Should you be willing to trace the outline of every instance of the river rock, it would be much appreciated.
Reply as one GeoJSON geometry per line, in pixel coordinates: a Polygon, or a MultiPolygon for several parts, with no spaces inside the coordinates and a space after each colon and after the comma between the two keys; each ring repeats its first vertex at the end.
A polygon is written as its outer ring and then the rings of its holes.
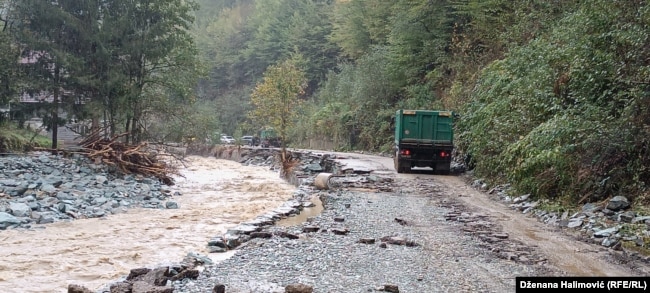
{"type": "Polygon", "coordinates": [[[394,293],[398,293],[400,292],[398,286],[396,285],[391,284],[387,284],[383,286],[383,291],[394,293]]]}
{"type": "Polygon", "coordinates": [[[312,293],[313,291],[313,287],[303,284],[290,284],[285,287],[285,293],[312,293]]]}
{"type": "MultiPolygon", "coordinates": [[[[11,226],[26,227],[33,223],[45,224],[73,218],[94,218],[125,211],[127,207],[166,208],[165,203],[172,194],[160,192],[161,184],[157,179],[136,175],[123,175],[110,172],[107,166],[94,164],[81,154],[68,157],[46,153],[32,153],[22,156],[0,157],[0,164],[5,172],[0,173],[0,191],[14,198],[0,197],[0,211],[6,212],[21,219],[21,223],[6,222],[1,226],[5,228],[11,226]]],[[[168,204],[171,209],[174,204],[168,204]]]]}
{"type": "Polygon", "coordinates": [[[133,282],[132,291],[132,293],[173,293],[174,289],[170,287],[167,287],[152,285],[146,282],[142,281],[135,281],[137,282],[133,282]]]}
{"type": "Polygon", "coordinates": [[[93,291],[85,287],[78,285],[74,284],[70,284],[68,287],[68,293],[93,293],[93,291]]]}
{"type": "Polygon", "coordinates": [[[177,203],[173,201],[168,201],[165,203],[165,207],[168,209],[178,209],[179,207],[178,203],[177,203]]]}
{"type": "Polygon", "coordinates": [[[20,217],[29,217],[32,209],[26,204],[24,203],[13,202],[9,204],[9,209],[10,209],[13,216],[20,217]]]}
{"type": "Polygon", "coordinates": [[[225,285],[221,284],[217,284],[213,287],[212,292],[213,293],[225,293],[225,285]]]}
{"type": "Polygon", "coordinates": [[[21,222],[19,219],[12,215],[5,212],[0,212],[0,229],[5,229],[10,226],[20,224],[21,222]]]}

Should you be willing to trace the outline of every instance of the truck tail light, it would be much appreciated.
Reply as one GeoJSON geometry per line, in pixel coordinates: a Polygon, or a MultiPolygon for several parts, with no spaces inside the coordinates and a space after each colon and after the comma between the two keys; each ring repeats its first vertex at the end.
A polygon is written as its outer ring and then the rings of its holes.
{"type": "Polygon", "coordinates": [[[450,154],[444,151],[441,151],[440,153],[440,157],[444,157],[442,158],[450,156],[450,154]]]}
{"type": "Polygon", "coordinates": [[[405,150],[401,150],[400,153],[400,154],[405,155],[411,155],[411,154],[410,150],[406,149],[405,150]]]}

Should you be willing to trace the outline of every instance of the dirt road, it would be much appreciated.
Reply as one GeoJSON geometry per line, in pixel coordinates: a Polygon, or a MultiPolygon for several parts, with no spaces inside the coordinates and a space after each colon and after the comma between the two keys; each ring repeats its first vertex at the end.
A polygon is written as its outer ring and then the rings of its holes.
{"type": "Polygon", "coordinates": [[[426,182],[434,182],[440,194],[448,200],[460,203],[468,211],[476,214],[485,215],[487,219],[509,236],[510,240],[523,244],[546,260],[546,265],[560,273],[572,276],[628,276],[647,275],[648,268],[642,265],[622,264],[612,256],[612,251],[601,246],[587,243],[576,239],[558,228],[540,222],[535,218],[511,209],[505,204],[474,188],[460,176],[447,176],[427,174],[427,172],[418,172],[418,174],[398,174],[394,171],[392,158],[359,154],[346,154],[340,153],[338,162],[352,168],[371,169],[375,172],[382,173],[392,173],[396,178],[397,185],[403,188],[420,185],[426,182]]]}

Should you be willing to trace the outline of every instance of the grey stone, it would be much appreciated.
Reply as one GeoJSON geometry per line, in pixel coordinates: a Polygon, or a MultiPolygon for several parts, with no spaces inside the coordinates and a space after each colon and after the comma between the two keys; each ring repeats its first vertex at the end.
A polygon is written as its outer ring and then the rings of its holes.
{"type": "Polygon", "coordinates": [[[21,203],[13,202],[9,204],[9,210],[11,210],[11,214],[14,216],[19,217],[29,217],[32,210],[31,207],[24,203],[21,203]]]}
{"type": "Polygon", "coordinates": [[[44,183],[46,184],[41,185],[41,190],[48,193],[52,193],[56,192],[56,187],[54,187],[54,185],[48,183],[44,183]]]}
{"type": "Polygon", "coordinates": [[[213,287],[212,292],[213,293],[225,293],[225,285],[221,284],[217,284],[213,287]]]}
{"type": "Polygon", "coordinates": [[[611,216],[615,214],[615,212],[609,209],[606,208],[601,211],[604,215],[609,216],[611,216]]]}
{"type": "Polygon", "coordinates": [[[109,201],[107,200],[109,199],[102,197],[98,197],[92,200],[92,204],[97,205],[101,205],[109,201]]]}
{"type": "Polygon", "coordinates": [[[17,225],[21,223],[20,219],[19,219],[12,215],[5,212],[0,212],[0,229],[5,229],[9,226],[13,225],[17,225]]]}
{"type": "Polygon", "coordinates": [[[10,187],[17,187],[20,183],[19,181],[10,179],[6,179],[4,180],[0,180],[0,185],[10,187]]]}
{"type": "Polygon", "coordinates": [[[208,246],[215,246],[225,248],[227,248],[227,246],[223,238],[219,237],[216,237],[208,241],[208,246]]]}
{"type": "Polygon", "coordinates": [[[40,209],[41,208],[41,204],[37,202],[33,201],[28,202],[27,204],[32,211],[36,211],[40,209]]]}
{"type": "Polygon", "coordinates": [[[177,209],[179,208],[179,204],[173,201],[168,201],[165,203],[165,207],[168,209],[177,209]]]}
{"type": "Polygon", "coordinates": [[[530,196],[530,194],[526,194],[521,196],[520,196],[513,199],[513,203],[516,204],[517,204],[527,201],[530,196]]]}
{"type": "Polygon", "coordinates": [[[650,220],[650,216],[638,216],[633,219],[631,223],[645,222],[646,220],[650,220]]]}
{"type": "Polygon", "coordinates": [[[227,248],[216,246],[208,246],[207,248],[210,254],[211,253],[223,253],[228,251],[227,248]]]}
{"type": "Polygon", "coordinates": [[[321,164],[317,164],[313,163],[315,164],[309,164],[304,167],[304,170],[306,170],[314,172],[322,172],[323,170],[322,166],[319,165],[321,164]]]}
{"type": "Polygon", "coordinates": [[[614,198],[610,199],[610,200],[607,205],[606,208],[613,211],[617,211],[628,208],[630,204],[627,198],[623,196],[615,196],[614,198]]]}
{"type": "Polygon", "coordinates": [[[28,188],[28,184],[26,183],[22,183],[17,186],[18,187],[13,188],[12,192],[11,192],[13,196],[22,196],[27,192],[28,188]]]}
{"type": "Polygon", "coordinates": [[[620,228],[617,226],[613,227],[612,227],[605,229],[603,229],[598,231],[593,234],[596,237],[608,237],[618,232],[620,228]]]}
{"type": "Polygon", "coordinates": [[[567,227],[570,228],[576,228],[582,226],[583,222],[583,220],[581,219],[572,219],[567,223],[567,227]]]}
{"type": "Polygon", "coordinates": [[[242,234],[249,234],[260,230],[260,228],[255,226],[249,225],[239,225],[229,230],[228,229],[227,234],[233,234],[237,235],[242,234]]]}
{"type": "Polygon", "coordinates": [[[96,183],[101,185],[109,183],[108,182],[108,180],[106,176],[100,175],[96,175],[95,177],[95,181],[96,183]]]}
{"type": "Polygon", "coordinates": [[[45,155],[42,155],[37,158],[41,163],[45,163],[46,164],[51,162],[50,158],[49,157],[45,155]]]}
{"type": "Polygon", "coordinates": [[[48,214],[49,215],[42,214],[44,215],[41,215],[37,222],[39,223],[37,224],[47,224],[55,222],[55,218],[52,216],[48,214]]]}
{"type": "Polygon", "coordinates": [[[626,212],[619,214],[619,216],[618,217],[620,222],[629,223],[631,223],[636,216],[636,213],[633,211],[626,211],[626,212]]]}
{"type": "Polygon", "coordinates": [[[617,239],[611,238],[604,238],[602,242],[601,241],[601,245],[607,247],[611,247],[615,245],[618,241],[617,239]]]}
{"type": "Polygon", "coordinates": [[[94,217],[102,217],[106,215],[106,211],[102,209],[96,208],[95,208],[92,215],[94,217]]]}

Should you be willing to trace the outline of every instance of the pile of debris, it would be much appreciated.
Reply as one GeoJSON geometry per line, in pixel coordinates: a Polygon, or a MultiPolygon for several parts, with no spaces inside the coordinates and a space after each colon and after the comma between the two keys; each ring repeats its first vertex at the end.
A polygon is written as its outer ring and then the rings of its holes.
{"type": "Polygon", "coordinates": [[[158,178],[163,184],[170,185],[175,184],[171,175],[179,175],[178,170],[171,165],[157,159],[157,154],[146,151],[147,142],[143,142],[137,145],[130,145],[119,141],[119,138],[127,134],[114,135],[111,139],[102,138],[98,136],[91,135],[79,143],[84,153],[97,164],[102,163],[114,167],[119,171],[125,174],[139,174],[158,178]]]}

